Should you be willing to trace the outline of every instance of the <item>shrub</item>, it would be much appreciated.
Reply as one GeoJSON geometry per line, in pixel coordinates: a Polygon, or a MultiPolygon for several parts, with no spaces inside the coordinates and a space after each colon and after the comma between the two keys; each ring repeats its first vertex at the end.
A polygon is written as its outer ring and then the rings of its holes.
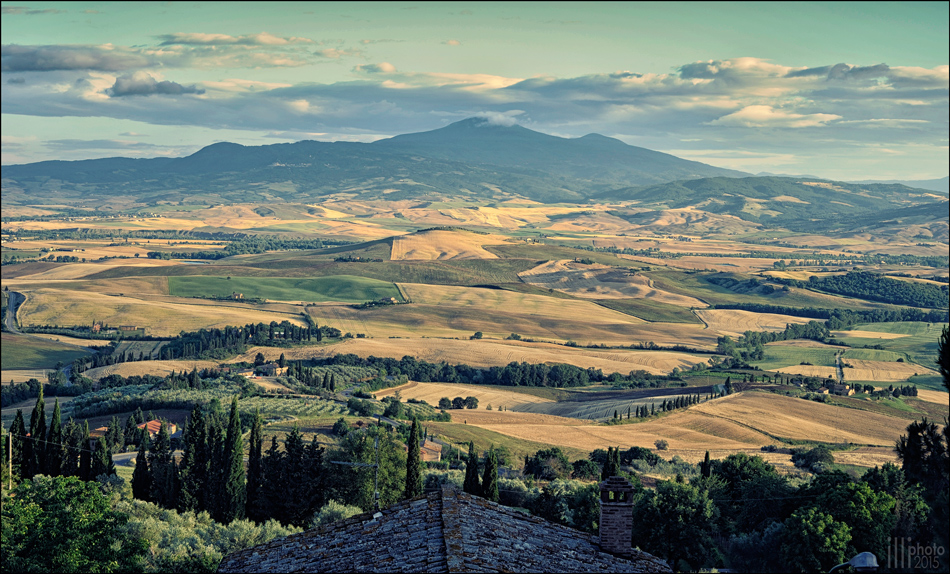
{"type": "Polygon", "coordinates": [[[667,441],[663,439],[660,439],[656,440],[654,444],[655,444],[657,450],[667,450],[669,446],[668,441],[667,441]]]}
{"type": "Polygon", "coordinates": [[[310,523],[310,528],[319,528],[356,515],[363,512],[359,507],[348,505],[335,500],[329,500],[314,516],[310,523]]]}

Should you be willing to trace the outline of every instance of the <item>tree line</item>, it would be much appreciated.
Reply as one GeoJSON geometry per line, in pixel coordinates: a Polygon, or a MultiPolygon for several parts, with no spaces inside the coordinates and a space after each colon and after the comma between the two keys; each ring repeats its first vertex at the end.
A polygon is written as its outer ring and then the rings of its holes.
{"type": "Polygon", "coordinates": [[[810,288],[832,293],[897,305],[906,305],[925,308],[946,309],[950,298],[950,288],[946,285],[936,285],[928,283],[902,281],[863,271],[851,271],[844,275],[810,276],[807,282],[793,279],[781,278],[771,278],[775,281],[790,286],[802,288],[810,288]]]}

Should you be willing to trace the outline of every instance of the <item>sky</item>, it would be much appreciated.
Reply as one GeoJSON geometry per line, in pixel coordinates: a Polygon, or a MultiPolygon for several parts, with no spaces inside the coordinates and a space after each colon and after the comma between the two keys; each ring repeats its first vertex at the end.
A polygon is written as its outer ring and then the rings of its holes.
{"type": "Polygon", "coordinates": [[[368,142],[402,133],[427,131],[476,115],[562,137],[599,133],[636,145],[719,166],[751,172],[806,174],[841,180],[939,178],[950,173],[948,142],[950,19],[947,2],[689,3],[401,3],[1,2],[0,127],[3,165],[57,159],[182,156],[219,141],[258,145],[304,140],[368,142]]]}

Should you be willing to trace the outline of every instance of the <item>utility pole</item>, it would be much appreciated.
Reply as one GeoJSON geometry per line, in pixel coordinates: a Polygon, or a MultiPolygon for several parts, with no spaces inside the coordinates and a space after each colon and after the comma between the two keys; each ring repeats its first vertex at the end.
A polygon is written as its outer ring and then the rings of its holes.
{"type": "Polygon", "coordinates": [[[376,511],[380,511],[380,493],[378,489],[379,452],[379,438],[377,435],[374,439],[375,458],[376,460],[375,464],[349,462],[335,461],[331,461],[332,464],[360,467],[370,467],[374,468],[374,506],[376,511]]]}

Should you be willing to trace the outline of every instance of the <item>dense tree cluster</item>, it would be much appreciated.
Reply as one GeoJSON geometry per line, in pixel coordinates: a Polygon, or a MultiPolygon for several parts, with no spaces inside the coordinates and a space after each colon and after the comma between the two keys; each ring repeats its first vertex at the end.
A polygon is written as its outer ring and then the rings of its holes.
{"type": "Polygon", "coordinates": [[[874,309],[865,310],[832,309],[807,307],[802,308],[756,303],[730,303],[711,305],[715,309],[733,309],[749,311],[757,313],[771,313],[826,320],[826,324],[830,330],[841,330],[856,324],[865,323],[894,322],[903,322],[908,321],[917,322],[946,323],[950,318],[950,314],[944,311],[934,310],[927,311],[915,308],[874,309]]]}
{"type": "Polygon", "coordinates": [[[329,327],[312,325],[301,327],[287,321],[279,323],[273,321],[269,324],[248,324],[242,327],[229,326],[222,329],[202,329],[196,332],[183,332],[163,346],[160,352],[159,359],[223,359],[245,352],[249,346],[286,346],[313,341],[319,342],[324,338],[338,338],[341,334],[339,330],[329,327]]]}
{"type": "Polygon", "coordinates": [[[947,285],[935,285],[929,283],[902,281],[869,272],[851,271],[844,275],[811,276],[807,282],[791,279],[773,279],[778,282],[797,287],[810,288],[832,293],[898,305],[906,305],[926,308],[947,309],[950,292],[947,285]]]}

